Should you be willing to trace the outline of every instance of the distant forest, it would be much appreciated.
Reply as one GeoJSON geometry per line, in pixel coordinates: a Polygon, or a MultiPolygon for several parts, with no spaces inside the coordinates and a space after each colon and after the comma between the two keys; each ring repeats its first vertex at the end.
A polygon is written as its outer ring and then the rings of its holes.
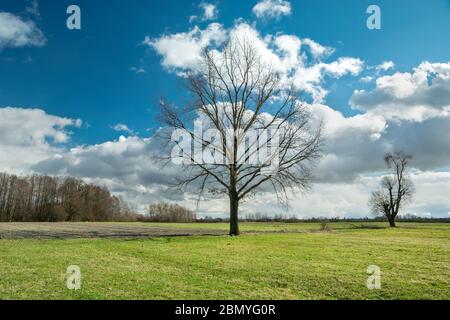
{"type": "Polygon", "coordinates": [[[111,194],[107,188],[94,185],[72,177],[52,177],[44,175],[18,176],[4,173],[0,173],[0,222],[46,222],[69,221],[123,221],[136,220],[137,216],[122,199],[111,194]]]}

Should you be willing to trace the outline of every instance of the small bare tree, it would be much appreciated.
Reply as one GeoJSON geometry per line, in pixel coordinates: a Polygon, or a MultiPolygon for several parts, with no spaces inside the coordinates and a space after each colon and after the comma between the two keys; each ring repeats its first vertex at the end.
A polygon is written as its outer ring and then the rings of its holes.
{"type": "Polygon", "coordinates": [[[414,186],[408,175],[408,167],[413,157],[402,152],[396,152],[394,153],[388,153],[384,156],[384,160],[389,169],[393,171],[391,175],[383,178],[381,184],[381,189],[372,193],[369,204],[375,214],[380,215],[385,215],[388,220],[391,227],[396,227],[395,220],[401,208],[405,206],[412,198],[414,191],[414,186]]]}
{"type": "Polygon", "coordinates": [[[313,129],[310,114],[300,102],[298,94],[272,67],[259,56],[255,47],[248,40],[233,38],[220,50],[204,50],[199,67],[186,73],[186,87],[192,98],[192,102],[181,108],[161,100],[162,118],[166,126],[172,129],[166,137],[178,147],[176,152],[172,152],[171,159],[178,158],[179,164],[183,165],[186,176],[179,180],[179,186],[196,185],[200,196],[206,191],[227,194],[230,201],[230,235],[239,235],[238,214],[240,201],[254,194],[258,190],[272,191],[281,203],[286,204],[288,199],[287,194],[289,189],[306,189],[310,184],[311,165],[321,156],[321,122],[313,129]],[[203,131],[194,130],[199,121],[203,131]]]}

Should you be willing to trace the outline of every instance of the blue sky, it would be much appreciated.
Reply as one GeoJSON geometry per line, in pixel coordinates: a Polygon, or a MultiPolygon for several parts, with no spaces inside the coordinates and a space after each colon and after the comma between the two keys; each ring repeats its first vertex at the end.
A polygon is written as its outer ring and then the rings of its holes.
{"type": "MultiPolygon", "coordinates": [[[[192,207],[192,195],[171,193],[166,180],[178,174],[176,169],[163,173],[153,165],[150,154],[158,149],[151,136],[159,124],[156,120],[159,96],[180,104],[186,99],[180,75],[192,61],[188,59],[203,40],[210,46],[235,32],[250,32],[282,70],[296,81],[315,117],[322,118],[326,125],[327,150],[316,171],[317,181],[311,194],[304,197],[294,195],[293,210],[304,216],[364,216],[368,214],[367,198],[384,173],[383,152],[401,149],[414,154],[413,179],[418,190],[409,212],[421,215],[449,216],[450,210],[450,40],[450,0],[314,0],[215,0],[193,1],[171,0],[162,1],[80,0],[0,0],[0,157],[0,170],[21,173],[36,172],[77,176],[106,186],[139,207],[155,200],[177,201],[192,207]],[[68,30],[66,8],[74,3],[81,8],[81,30],[68,30]],[[368,5],[377,4],[381,10],[381,30],[369,30],[366,26],[368,5]],[[130,131],[112,129],[119,124],[127,125],[130,131]],[[214,8],[213,14],[207,18],[205,7],[214,8]],[[259,5],[269,10],[255,10],[259,5]],[[315,48],[326,53],[313,53],[315,48]]],[[[268,194],[259,200],[243,205],[243,212],[279,211],[268,194]]],[[[222,215],[226,210],[226,201],[212,199],[202,210],[210,215],[222,215]]]]}
{"type": "MultiPolygon", "coordinates": [[[[176,100],[179,89],[179,78],[163,69],[160,64],[161,58],[152,50],[140,45],[145,36],[155,38],[165,33],[173,33],[185,31],[192,27],[188,16],[202,13],[197,1],[130,1],[126,4],[122,1],[76,1],[82,12],[82,31],[70,31],[65,27],[66,9],[73,1],[39,1],[40,19],[36,22],[46,36],[48,42],[44,47],[6,48],[0,52],[0,72],[9,76],[0,78],[0,105],[38,107],[52,114],[81,119],[90,126],[80,128],[71,143],[98,143],[118,136],[109,126],[122,123],[145,135],[147,129],[155,126],[154,120],[157,98],[162,95],[176,100]],[[142,66],[148,71],[144,74],[135,74],[128,69],[134,66],[142,66]],[[31,59],[31,63],[20,63],[31,59]]],[[[292,14],[282,19],[256,22],[261,34],[277,32],[311,38],[323,45],[336,48],[335,55],[359,57],[368,64],[376,65],[386,60],[395,61],[399,70],[407,70],[425,60],[438,61],[449,59],[450,1],[446,0],[427,1],[423,0],[369,1],[354,0],[338,1],[301,1],[292,1],[292,14]],[[375,2],[382,8],[382,29],[375,31],[366,29],[366,7],[375,2]]],[[[348,107],[348,101],[354,89],[365,88],[363,84],[352,76],[329,82],[333,88],[326,101],[345,114],[356,113],[348,107]]],[[[219,11],[218,21],[230,28],[236,19],[242,18],[249,22],[257,21],[251,10],[256,1],[216,1],[219,11]]],[[[30,2],[0,0],[0,10],[25,16],[25,8],[30,2]]],[[[199,22],[199,27],[209,24],[199,22]]]]}

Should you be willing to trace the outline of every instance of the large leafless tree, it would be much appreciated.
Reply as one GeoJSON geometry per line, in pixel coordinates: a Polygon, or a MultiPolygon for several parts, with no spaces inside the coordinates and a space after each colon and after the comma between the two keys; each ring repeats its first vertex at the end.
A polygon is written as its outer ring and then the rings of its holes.
{"type": "Polygon", "coordinates": [[[179,182],[180,186],[196,186],[200,195],[204,192],[223,193],[228,195],[230,203],[230,235],[239,235],[238,214],[240,201],[253,195],[259,190],[272,191],[281,203],[287,204],[289,190],[305,189],[311,184],[311,167],[321,154],[321,122],[317,121],[312,124],[312,118],[305,105],[300,102],[298,92],[261,57],[252,43],[244,39],[233,38],[220,50],[204,50],[198,67],[186,73],[186,87],[192,99],[182,107],[172,105],[161,99],[162,119],[171,130],[171,140],[178,148],[171,160],[178,157],[182,162],[185,175],[179,182]],[[200,123],[203,129],[202,133],[196,132],[194,123],[200,123]],[[172,132],[179,132],[178,136],[172,132]]]}
{"type": "Polygon", "coordinates": [[[403,207],[411,200],[414,192],[414,186],[408,175],[408,168],[413,157],[402,152],[396,152],[394,153],[388,153],[384,156],[384,160],[388,168],[392,170],[392,174],[383,178],[381,184],[381,189],[372,193],[369,204],[375,214],[385,215],[388,220],[391,227],[396,227],[395,220],[401,209],[403,207]]]}

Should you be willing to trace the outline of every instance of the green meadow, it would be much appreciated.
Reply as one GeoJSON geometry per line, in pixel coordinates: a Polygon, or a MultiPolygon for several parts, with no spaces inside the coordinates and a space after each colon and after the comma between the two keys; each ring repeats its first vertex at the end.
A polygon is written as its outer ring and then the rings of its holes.
{"type": "Polygon", "coordinates": [[[399,223],[398,229],[387,228],[386,223],[338,223],[329,223],[330,230],[322,230],[320,223],[241,223],[242,236],[236,237],[226,236],[227,224],[199,224],[115,223],[110,225],[121,227],[169,227],[174,229],[219,230],[219,235],[209,235],[106,238],[98,237],[63,237],[54,239],[48,238],[3,236],[0,240],[0,299],[450,299],[450,224],[440,223],[399,223]],[[66,285],[67,269],[71,265],[79,266],[81,271],[81,290],[69,290],[66,285]],[[367,289],[367,267],[376,264],[381,270],[381,289],[367,289]]]}

